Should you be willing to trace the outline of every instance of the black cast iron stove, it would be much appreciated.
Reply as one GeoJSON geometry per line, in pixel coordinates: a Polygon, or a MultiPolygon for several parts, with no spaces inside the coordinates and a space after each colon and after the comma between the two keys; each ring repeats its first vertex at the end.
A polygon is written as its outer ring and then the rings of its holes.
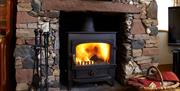
{"type": "Polygon", "coordinates": [[[60,58],[61,82],[62,84],[66,84],[68,87],[68,89],[71,89],[71,86],[77,83],[108,82],[112,84],[110,85],[113,85],[115,77],[116,59],[116,32],[99,32],[95,31],[93,20],[93,15],[85,14],[84,14],[82,18],[82,13],[81,15],[80,22],[79,24],[73,23],[76,25],[68,25],[70,20],[68,17],[67,21],[65,17],[62,18],[63,24],[61,24],[61,31],[63,30],[64,32],[60,32],[60,58]],[[78,31],[70,31],[72,30],[80,30],[78,31]],[[82,23],[83,20],[83,25],[82,23]]]}

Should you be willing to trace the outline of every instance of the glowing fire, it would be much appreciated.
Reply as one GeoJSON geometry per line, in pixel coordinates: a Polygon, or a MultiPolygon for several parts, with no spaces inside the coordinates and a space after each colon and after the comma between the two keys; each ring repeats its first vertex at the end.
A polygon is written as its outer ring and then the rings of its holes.
{"type": "Polygon", "coordinates": [[[80,44],[76,46],[76,64],[79,65],[86,65],[95,64],[101,62],[109,63],[110,55],[110,44],[104,43],[82,43],[84,44],[80,44]]]}

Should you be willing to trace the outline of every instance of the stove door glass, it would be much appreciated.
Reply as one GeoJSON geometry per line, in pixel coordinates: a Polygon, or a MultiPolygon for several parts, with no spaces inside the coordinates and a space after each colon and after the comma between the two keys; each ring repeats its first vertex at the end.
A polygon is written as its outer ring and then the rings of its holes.
{"type": "Polygon", "coordinates": [[[87,65],[106,64],[110,64],[110,48],[111,50],[110,46],[111,48],[110,44],[106,43],[94,43],[96,42],[92,43],[91,42],[89,43],[82,43],[77,45],[75,51],[76,49],[76,55],[74,57],[75,64],[80,66],[87,65]]]}

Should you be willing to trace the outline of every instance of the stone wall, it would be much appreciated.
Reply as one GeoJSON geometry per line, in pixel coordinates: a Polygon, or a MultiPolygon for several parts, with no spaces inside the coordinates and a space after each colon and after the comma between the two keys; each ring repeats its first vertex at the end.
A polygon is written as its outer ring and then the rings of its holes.
{"type": "MultiPolygon", "coordinates": [[[[33,68],[33,64],[35,60],[34,47],[34,29],[39,28],[43,29],[43,25],[48,23],[50,32],[49,45],[49,81],[50,91],[59,91],[59,77],[60,73],[59,64],[59,21],[59,16],[60,12],[56,10],[46,10],[42,8],[42,2],[47,0],[17,0],[17,12],[16,35],[16,47],[14,55],[15,57],[15,62],[17,87],[16,90],[18,91],[27,90],[30,83],[31,83],[32,77],[33,68]]],[[[157,65],[158,63],[157,55],[159,54],[158,44],[160,39],[156,36],[158,32],[157,25],[157,8],[155,0],[114,0],[111,2],[126,4],[135,6],[142,11],[139,13],[127,13],[127,20],[126,18],[127,29],[126,31],[128,39],[124,45],[127,50],[126,60],[128,64],[125,67],[126,78],[130,77],[137,73],[141,73],[146,72],[147,68],[152,65],[157,65]]],[[[74,1],[76,0],[71,0],[74,1]]]]}
{"type": "Polygon", "coordinates": [[[16,32],[16,36],[17,40],[16,41],[16,47],[14,55],[15,57],[16,63],[15,61],[16,74],[16,78],[17,86],[16,90],[18,91],[27,90],[29,85],[31,84],[33,71],[33,66],[35,59],[34,43],[35,43],[34,37],[35,37],[34,33],[34,29],[39,28],[43,29],[43,25],[47,23],[49,23],[50,32],[49,43],[49,75],[48,77],[50,89],[49,91],[60,91],[58,90],[59,86],[59,54],[59,40],[57,36],[58,36],[59,24],[59,20],[57,16],[59,16],[59,12],[55,11],[50,12],[48,13],[52,13],[55,15],[49,15],[49,17],[41,16],[40,15],[38,16],[34,13],[36,12],[32,12],[33,8],[32,9],[33,4],[32,0],[18,0],[17,9],[17,15],[16,32]]]}
{"type": "Polygon", "coordinates": [[[127,54],[127,58],[129,61],[127,65],[125,67],[126,71],[126,78],[128,78],[135,75],[136,74],[142,73],[146,73],[147,70],[150,66],[155,65],[153,66],[158,66],[158,61],[159,47],[158,49],[159,43],[159,38],[157,37],[158,31],[157,24],[158,26],[157,17],[157,5],[155,0],[140,0],[137,4],[136,6],[141,8],[141,10],[140,14],[129,14],[132,16],[132,20],[129,16],[130,20],[129,18],[130,21],[125,23],[127,23],[127,24],[130,28],[129,34],[127,36],[129,41],[130,42],[125,45],[128,50],[127,54]],[[131,20],[132,23],[130,23],[131,20]]]}

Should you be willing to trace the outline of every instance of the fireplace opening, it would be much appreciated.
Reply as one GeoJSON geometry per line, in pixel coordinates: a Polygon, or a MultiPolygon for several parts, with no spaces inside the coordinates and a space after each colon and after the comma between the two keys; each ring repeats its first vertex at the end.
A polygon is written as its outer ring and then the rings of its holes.
{"type": "Polygon", "coordinates": [[[60,18],[60,68],[61,72],[60,77],[60,81],[62,85],[67,85],[70,90],[71,86],[75,85],[77,83],[90,83],[103,82],[101,81],[107,82],[113,85],[117,75],[119,77],[124,74],[123,70],[124,66],[122,66],[126,63],[120,63],[126,61],[126,51],[123,45],[124,40],[122,39],[126,39],[125,28],[126,30],[125,20],[126,18],[124,13],[120,13],[88,12],[69,12],[61,11],[60,18]],[[120,73],[122,75],[118,75],[117,71],[121,70],[120,73]]]}

